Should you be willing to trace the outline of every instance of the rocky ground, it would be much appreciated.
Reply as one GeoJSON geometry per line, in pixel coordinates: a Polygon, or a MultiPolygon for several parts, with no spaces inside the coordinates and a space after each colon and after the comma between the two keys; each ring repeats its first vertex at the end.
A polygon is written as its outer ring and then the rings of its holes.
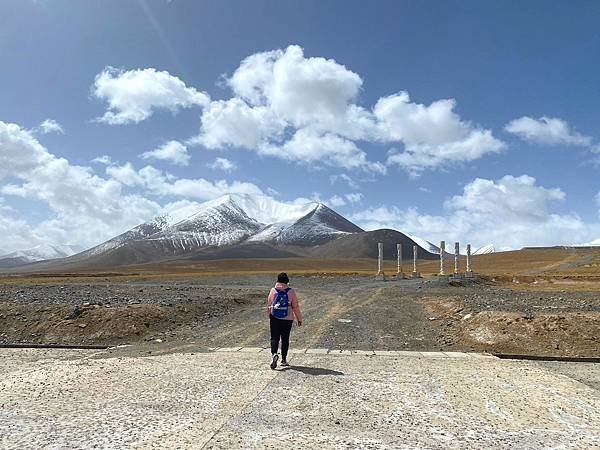
{"type": "MultiPolygon", "coordinates": [[[[596,292],[514,290],[509,286],[481,280],[465,283],[439,283],[436,279],[378,282],[366,276],[316,276],[295,277],[291,283],[297,288],[306,322],[293,331],[293,346],[302,347],[408,350],[449,350],[568,356],[600,356],[600,295],[596,292]]],[[[268,323],[264,304],[273,279],[263,276],[212,277],[190,279],[150,281],[30,284],[0,284],[0,343],[49,343],[110,345],[145,342],[191,342],[208,347],[231,346],[263,346],[268,344],[268,323]]]]}

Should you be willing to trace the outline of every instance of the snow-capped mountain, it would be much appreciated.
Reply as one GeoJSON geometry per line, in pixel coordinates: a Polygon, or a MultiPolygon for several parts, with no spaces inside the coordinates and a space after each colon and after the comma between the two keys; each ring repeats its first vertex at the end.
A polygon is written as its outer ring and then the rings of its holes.
{"type": "Polygon", "coordinates": [[[82,251],[81,247],[74,245],[65,245],[39,244],[39,245],[26,249],[16,251],[0,256],[0,267],[9,267],[22,265],[45,260],[49,260],[68,257],[82,251]]]}
{"type": "Polygon", "coordinates": [[[343,234],[361,232],[363,230],[321,203],[313,202],[302,204],[287,204],[265,196],[234,194],[230,194],[204,203],[199,206],[187,207],[156,218],[78,255],[79,258],[91,257],[120,249],[127,248],[139,255],[162,254],[166,256],[193,252],[206,247],[221,247],[244,242],[258,242],[279,245],[307,246],[325,242],[343,234]]]}
{"type": "Polygon", "coordinates": [[[489,244],[479,248],[472,253],[473,255],[477,255],[490,254],[495,252],[495,248],[493,244],[489,244]]]}
{"type": "Polygon", "coordinates": [[[228,194],[214,200],[177,209],[138,226],[97,246],[62,260],[58,263],[43,263],[35,269],[48,268],[110,267],[146,263],[202,259],[311,257],[318,258],[376,258],[377,242],[384,242],[386,259],[395,258],[396,244],[402,243],[404,258],[412,257],[412,246],[416,244],[420,247],[419,258],[434,259],[440,250],[430,243],[394,230],[377,230],[366,232],[322,203],[287,204],[266,196],[228,194]]]}

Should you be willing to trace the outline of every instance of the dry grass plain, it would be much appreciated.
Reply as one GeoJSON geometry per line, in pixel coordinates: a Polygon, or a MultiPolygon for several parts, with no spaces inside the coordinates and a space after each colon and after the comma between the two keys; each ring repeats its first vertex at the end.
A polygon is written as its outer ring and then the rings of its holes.
{"type": "MultiPolygon", "coordinates": [[[[143,281],[197,277],[224,277],[240,275],[270,275],[283,271],[299,276],[328,275],[342,276],[367,275],[376,273],[377,261],[372,259],[330,259],[286,258],[282,259],[248,259],[201,261],[179,261],[129,266],[121,268],[87,269],[67,273],[49,272],[0,273],[0,284],[48,284],[75,282],[122,281],[134,280],[143,281]]],[[[575,289],[579,286],[584,289],[600,289],[600,247],[577,248],[556,247],[552,248],[535,248],[473,256],[473,269],[475,273],[500,283],[509,283],[523,289],[532,284],[537,289],[575,289]]],[[[439,261],[428,261],[418,260],[418,269],[424,277],[435,277],[439,271],[439,261]]],[[[396,260],[384,260],[384,269],[387,274],[396,274],[396,260]]],[[[454,265],[453,257],[446,257],[446,273],[452,273],[454,265]]],[[[403,272],[409,275],[412,270],[412,260],[403,262],[403,272]]],[[[460,269],[464,272],[466,257],[460,256],[460,269]]]]}

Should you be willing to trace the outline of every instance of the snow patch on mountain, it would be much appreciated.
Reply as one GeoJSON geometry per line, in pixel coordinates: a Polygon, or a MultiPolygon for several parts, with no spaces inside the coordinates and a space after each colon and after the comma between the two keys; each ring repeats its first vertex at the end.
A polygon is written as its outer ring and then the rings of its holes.
{"type": "Polygon", "coordinates": [[[479,248],[472,253],[474,255],[490,254],[496,252],[495,248],[493,244],[489,244],[479,248]]]}
{"type": "Polygon", "coordinates": [[[287,223],[292,223],[300,219],[319,207],[320,203],[316,202],[312,202],[297,205],[284,203],[267,196],[238,194],[230,194],[222,198],[224,202],[229,201],[237,206],[249,217],[260,223],[266,224],[287,223]]]}
{"type": "Polygon", "coordinates": [[[345,233],[364,231],[321,203],[311,202],[304,204],[287,204],[267,196],[236,194],[228,194],[219,198],[200,204],[187,204],[181,208],[170,211],[146,223],[140,225],[79,255],[83,257],[98,255],[123,246],[138,243],[164,253],[173,254],[183,253],[206,247],[232,245],[246,240],[293,245],[312,245],[323,242],[345,233]]]}
{"type": "Polygon", "coordinates": [[[12,259],[17,260],[21,260],[23,263],[34,262],[67,257],[75,254],[82,250],[80,247],[75,245],[56,245],[43,243],[27,249],[19,250],[0,256],[0,260],[12,259]]]}
{"type": "Polygon", "coordinates": [[[435,254],[439,254],[441,249],[430,242],[426,240],[416,236],[403,232],[404,236],[405,235],[412,240],[420,247],[431,253],[435,254]]]}

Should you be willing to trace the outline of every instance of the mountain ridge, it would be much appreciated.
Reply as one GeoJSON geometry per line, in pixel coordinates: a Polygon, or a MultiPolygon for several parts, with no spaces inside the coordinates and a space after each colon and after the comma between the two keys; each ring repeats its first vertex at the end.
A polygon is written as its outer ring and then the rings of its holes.
{"type": "Polygon", "coordinates": [[[82,250],[80,246],[65,244],[51,244],[43,243],[26,249],[18,250],[2,255],[0,255],[0,267],[12,267],[24,265],[41,261],[64,258],[78,253],[82,250]]]}
{"type": "Polygon", "coordinates": [[[237,194],[229,194],[193,207],[186,206],[179,210],[156,217],[96,246],[74,255],[59,260],[37,265],[37,267],[108,267],[187,259],[295,257],[376,257],[377,247],[375,240],[380,239],[384,242],[386,260],[395,255],[395,243],[403,243],[403,258],[412,257],[412,245],[418,245],[420,254],[424,259],[434,257],[437,247],[426,241],[392,230],[365,231],[321,202],[311,202],[300,204],[287,204],[265,196],[237,194]]]}

